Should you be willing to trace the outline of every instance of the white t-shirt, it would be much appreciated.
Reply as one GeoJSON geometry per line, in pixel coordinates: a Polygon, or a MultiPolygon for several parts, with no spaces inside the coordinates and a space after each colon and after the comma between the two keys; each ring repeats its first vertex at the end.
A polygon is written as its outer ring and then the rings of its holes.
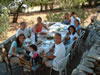
{"type": "MultiPolygon", "coordinates": [[[[71,18],[70,26],[71,25],[75,25],[74,22],[75,19],[72,15],[71,18]]],[[[75,18],[77,19],[79,20],[80,23],[80,18],[78,17],[75,18]]]]}
{"type": "Polygon", "coordinates": [[[77,38],[79,37],[77,33],[73,34],[75,35],[71,34],[69,35],[70,41],[71,44],[74,40],[74,37],[78,37],[77,38]]]}
{"type": "Polygon", "coordinates": [[[16,33],[16,37],[17,37],[21,34],[24,34],[27,39],[30,34],[29,31],[29,29],[25,28],[23,32],[23,30],[20,29],[22,28],[19,28],[16,33]]]}
{"type": "Polygon", "coordinates": [[[56,67],[57,70],[57,62],[58,62],[63,58],[65,57],[65,47],[63,43],[58,44],[60,45],[55,44],[55,47],[54,54],[52,55],[56,56],[53,60],[53,66],[56,67]]]}

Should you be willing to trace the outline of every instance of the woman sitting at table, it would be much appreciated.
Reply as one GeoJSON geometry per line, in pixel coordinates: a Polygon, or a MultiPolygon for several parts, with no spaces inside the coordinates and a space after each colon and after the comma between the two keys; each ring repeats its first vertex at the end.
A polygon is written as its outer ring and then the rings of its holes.
{"type": "Polygon", "coordinates": [[[33,27],[32,32],[36,33],[41,32],[43,27],[48,30],[50,30],[42,23],[42,19],[43,18],[39,17],[37,19],[37,24],[33,27]]]}
{"type": "Polygon", "coordinates": [[[16,39],[16,40],[12,42],[9,52],[9,56],[12,58],[12,62],[17,63],[18,62],[18,58],[15,57],[19,56],[19,52],[23,52],[22,46],[23,47],[24,46],[24,42],[25,38],[24,34],[20,34],[16,39]],[[13,59],[13,57],[14,57],[14,58],[13,59]]]}
{"type": "Polygon", "coordinates": [[[70,15],[67,13],[66,12],[62,21],[63,24],[68,24],[66,25],[70,24],[71,18],[70,20],[70,15]]]}
{"type": "Polygon", "coordinates": [[[78,36],[76,30],[74,26],[70,26],[68,29],[69,33],[68,31],[64,40],[64,44],[67,45],[71,44],[72,42],[78,38],[78,36]]]}
{"type": "Polygon", "coordinates": [[[39,33],[45,35],[46,33],[45,32],[41,32],[43,27],[48,30],[50,30],[42,23],[42,19],[43,18],[39,17],[37,19],[37,24],[34,26],[32,28],[31,38],[34,45],[34,42],[37,42],[37,34],[39,33]]]}
{"type": "Polygon", "coordinates": [[[76,29],[77,34],[80,36],[80,23],[78,19],[75,19],[74,24],[76,25],[74,25],[76,29]]]}

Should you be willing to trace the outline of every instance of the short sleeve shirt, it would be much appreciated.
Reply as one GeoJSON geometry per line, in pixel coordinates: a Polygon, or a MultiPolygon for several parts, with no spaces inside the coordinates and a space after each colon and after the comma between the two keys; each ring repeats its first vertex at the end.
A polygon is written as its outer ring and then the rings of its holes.
{"type": "MultiPolygon", "coordinates": [[[[10,48],[9,53],[10,54],[12,54],[12,48],[15,48],[15,52],[17,55],[19,51],[23,49],[22,48],[17,46],[17,42],[15,41],[13,41],[10,48]]],[[[23,44],[24,46],[24,43],[23,44]]]]}
{"type": "Polygon", "coordinates": [[[25,28],[23,32],[23,30],[20,29],[22,28],[19,28],[16,33],[16,37],[17,37],[21,34],[24,34],[27,39],[30,34],[29,31],[29,29],[25,28]]]}
{"type": "Polygon", "coordinates": [[[65,47],[63,43],[58,44],[60,45],[55,44],[55,50],[53,55],[56,56],[53,60],[53,66],[58,67],[56,65],[61,59],[65,57],[65,47]]]}
{"type": "MultiPolygon", "coordinates": [[[[74,23],[74,19],[75,20],[73,16],[72,15],[70,25],[75,25],[74,23]]],[[[80,18],[78,17],[75,18],[79,20],[80,23],[80,18]]]]}

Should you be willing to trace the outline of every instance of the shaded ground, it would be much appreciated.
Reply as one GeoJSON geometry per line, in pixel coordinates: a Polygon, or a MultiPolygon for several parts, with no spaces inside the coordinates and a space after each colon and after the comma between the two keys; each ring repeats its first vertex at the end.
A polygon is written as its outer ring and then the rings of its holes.
{"type": "MultiPolygon", "coordinates": [[[[0,63],[0,75],[10,75],[10,72],[6,70],[6,68],[5,63],[0,63]]],[[[11,71],[13,71],[13,75],[22,75],[21,71],[22,73],[21,66],[20,68],[19,66],[15,68],[11,71]]],[[[37,70],[34,74],[33,72],[33,75],[49,75],[51,73],[44,70],[40,70],[39,73],[37,70]]],[[[30,75],[30,73],[28,72],[24,72],[24,75],[30,75]]]]}

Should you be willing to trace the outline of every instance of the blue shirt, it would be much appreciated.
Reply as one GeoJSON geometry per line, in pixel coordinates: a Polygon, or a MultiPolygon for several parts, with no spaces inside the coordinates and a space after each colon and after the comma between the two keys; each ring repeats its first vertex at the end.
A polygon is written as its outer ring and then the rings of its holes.
{"type": "MultiPolygon", "coordinates": [[[[15,48],[15,52],[17,55],[19,51],[23,49],[22,48],[17,46],[17,42],[15,41],[13,41],[10,48],[9,53],[10,54],[12,54],[12,48],[15,48]]],[[[24,44],[23,42],[23,44],[22,47],[24,44]]]]}
{"type": "Polygon", "coordinates": [[[75,24],[74,26],[75,28],[78,33],[78,29],[80,29],[80,25],[79,24],[77,28],[75,24]]]}
{"type": "Polygon", "coordinates": [[[68,21],[64,19],[64,22],[61,23],[66,24],[68,25],[69,23],[70,22],[66,22],[68,21]]]}

